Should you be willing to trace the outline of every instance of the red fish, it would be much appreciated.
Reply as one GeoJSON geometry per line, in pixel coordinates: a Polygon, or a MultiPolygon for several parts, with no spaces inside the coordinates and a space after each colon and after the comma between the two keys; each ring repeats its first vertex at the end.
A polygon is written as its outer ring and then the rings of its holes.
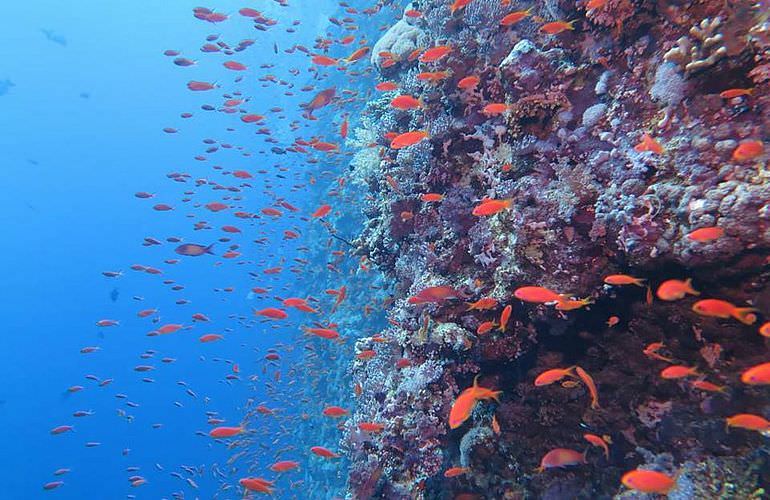
{"type": "Polygon", "coordinates": [[[313,453],[324,458],[339,458],[339,455],[331,451],[326,448],[319,446],[314,446],[309,450],[313,453]]]}
{"type": "Polygon", "coordinates": [[[512,199],[497,200],[491,199],[486,199],[473,208],[472,214],[475,216],[489,216],[494,215],[502,211],[510,208],[512,204],[512,199]]]}
{"type": "Polygon", "coordinates": [[[469,90],[475,88],[480,82],[480,78],[474,75],[473,75],[462,78],[462,79],[458,81],[457,87],[462,90],[469,90]]]}
{"type": "Polygon", "coordinates": [[[269,469],[274,472],[280,473],[285,472],[299,468],[299,462],[295,461],[279,461],[269,466],[269,469]]]}
{"type": "Polygon", "coordinates": [[[550,468],[561,468],[569,466],[577,465],[586,463],[585,454],[571,449],[561,448],[555,448],[544,455],[541,460],[540,466],[537,470],[541,472],[550,468]]]}
{"type": "Polygon", "coordinates": [[[762,155],[764,151],[764,145],[762,141],[758,140],[748,140],[742,142],[734,151],[732,155],[733,160],[741,162],[754,159],[762,155]]]}
{"type": "Polygon", "coordinates": [[[242,427],[216,427],[209,432],[209,436],[215,438],[229,438],[243,433],[246,430],[242,427]]]}
{"type": "Polygon", "coordinates": [[[411,131],[396,136],[391,142],[390,147],[394,149],[399,149],[407,147],[415,144],[429,137],[427,131],[411,131]]]}
{"type": "Polygon", "coordinates": [[[278,320],[285,319],[289,316],[284,310],[277,308],[266,308],[261,310],[255,310],[254,313],[255,315],[262,316],[266,317],[270,319],[274,319],[278,320]]]}
{"type": "Polygon", "coordinates": [[[331,206],[329,205],[323,205],[317,209],[311,216],[314,218],[319,218],[323,217],[327,215],[331,212],[331,206]]]}
{"type": "Polygon", "coordinates": [[[419,60],[424,63],[429,62],[434,62],[439,60],[445,57],[452,52],[452,47],[448,45],[440,45],[426,50],[420,55],[419,60]]]}
{"type": "Polygon", "coordinates": [[[429,287],[422,290],[416,295],[409,298],[408,303],[413,304],[434,303],[438,303],[448,299],[454,299],[459,298],[459,293],[454,289],[448,286],[435,286],[433,287],[429,287]]]}

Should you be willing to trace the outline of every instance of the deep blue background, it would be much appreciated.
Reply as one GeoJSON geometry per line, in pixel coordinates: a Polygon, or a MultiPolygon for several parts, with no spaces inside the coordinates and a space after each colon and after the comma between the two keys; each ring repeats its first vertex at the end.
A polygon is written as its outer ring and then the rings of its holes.
{"type": "MultiPolygon", "coordinates": [[[[220,233],[194,234],[185,215],[193,210],[178,203],[182,191],[192,187],[167,181],[165,174],[173,170],[214,175],[190,158],[201,151],[201,139],[209,135],[248,147],[263,139],[244,134],[223,137],[223,130],[235,117],[203,115],[198,108],[206,99],[184,88],[188,79],[221,80],[225,92],[234,76],[221,67],[223,56],[209,58],[197,50],[208,33],[226,33],[228,42],[254,37],[260,42],[235,58],[249,65],[270,58],[279,65],[306,67],[305,59],[272,56],[272,42],[308,44],[325,29],[336,4],[330,1],[313,2],[313,8],[281,8],[269,1],[252,6],[282,20],[302,19],[298,34],[289,35],[280,28],[267,33],[255,32],[236,12],[248,2],[216,2],[216,8],[233,16],[227,25],[215,26],[193,19],[191,11],[198,1],[63,2],[38,0],[3,4],[0,80],[11,79],[16,85],[0,98],[0,142],[2,178],[0,209],[3,247],[0,315],[3,320],[3,347],[0,351],[0,423],[4,432],[0,488],[3,498],[37,498],[57,467],[70,467],[74,471],[62,478],[67,484],[51,494],[63,498],[117,498],[131,492],[150,499],[182,489],[182,483],[167,474],[177,466],[222,463],[230,453],[194,432],[207,429],[204,410],[216,410],[233,425],[238,423],[241,405],[252,393],[247,382],[228,386],[221,382],[231,367],[210,360],[215,356],[238,361],[245,373],[258,373],[259,356],[252,352],[275,344],[276,334],[261,328],[234,332],[223,342],[201,346],[198,335],[238,326],[224,317],[232,312],[247,315],[258,302],[244,298],[251,283],[242,267],[214,267],[215,257],[184,261],[161,278],[127,270],[133,262],[165,268],[161,260],[175,257],[172,244],[148,248],[140,246],[145,235],[161,239],[172,235],[213,241],[220,233]],[[215,320],[208,326],[161,338],[145,337],[152,324],[135,316],[138,309],[160,307],[162,322],[189,322],[190,314],[201,311],[215,320]],[[154,384],[144,384],[132,369],[144,349],[156,349],[154,384]],[[196,67],[178,68],[161,52],[176,48],[200,63],[196,67]],[[140,489],[128,488],[126,466],[138,466],[151,483],[140,489]],[[83,378],[87,373],[116,380],[104,389],[83,378]],[[58,436],[48,435],[51,427],[74,423],[76,432],[58,436]],[[50,29],[67,39],[66,47],[47,40],[40,29],[50,29]],[[104,317],[121,320],[121,327],[100,329],[93,324],[104,317]],[[177,294],[160,283],[167,276],[188,287],[177,294]],[[177,206],[173,213],[158,213],[149,208],[157,201],[177,206]],[[142,408],[126,408],[113,394],[125,393],[142,408]],[[198,401],[186,396],[176,380],[184,380],[199,396],[198,401]],[[126,274],[118,280],[105,279],[100,272],[120,269],[126,274]],[[81,355],[77,351],[88,344],[104,347],[97,354],[81,355]],[[137,417],[131,425],[115,414],[120,407],[137,417]],[[70,414],[76,410],[94,410],[97,415],[76,420],[70,414]],[[134,191],[156,192],[155,200],[136,200],[134,191]],[[236,286],[234,294],[213,294],[212,287],[236,286]],[[76,384],[87,386],[81,393],[65,396],[66,387],[76,384]],[[192,306],[173,306],[175,297],[193,300],[192,306]],[[197,113],[190,122],[178,118],[183,110],[197,113]],[[161,365],[161,356],[179,358],[174,365],[161,365]],[[179,135],[163,134],[162,127],[179,127],[179,135]],[[99,448],[84,448],[85,441],[101,441],[99,448]],[[114,286],[121,294],[115,303],[109,299],[114,286]],[[165,473],[152,469],[155,462],[165,467],[165,473]],[[150,428],[156,421],[165,425],[160,431],[150,428]],[[207,406],[201,401],[205,394],[213,399],[207,406]],[[127,458],[120,454],[124,447],[132,450],[127,458]],[[133,294],[145,297],[143,302],[133,301],[133,294]]],[[[252,99],[250,110],[263,113],[268,105],[283,105],[297,115],[296,100],[277,101],[275,92],[244,84],[252,99]]],[[[274,160],[245,160],[232,151],[216,157],[229,167],[257,168],[274,160]]],[[[247,204],[252,211],[271,204],[254,189],[247,204]]],[[[217,483],[196,478],[203,498],[211,495],[217,483]]],[[[195,197],[200,202],[217,201],[222,194],[208,191],[195,197]]],[[[213,226],[238,221],[207,215],[213,226]]]]}

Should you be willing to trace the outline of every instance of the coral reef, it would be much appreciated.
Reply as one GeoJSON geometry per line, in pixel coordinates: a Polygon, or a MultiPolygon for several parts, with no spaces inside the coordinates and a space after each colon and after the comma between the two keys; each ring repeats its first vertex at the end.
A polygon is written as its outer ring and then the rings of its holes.
{"type": "Polygon", "coordinates": [[[367,219],[354,243],[393,283],[393,299],[381,337],[360,338],[358,350],[376,349],[375,359],[354,362],[352,376],[363,392],[343,439],[352,462],[348,485],[354,497],[411,498],[603,498],[635,496],[619,484],[623,472],[647,465],[678,476],[679,498],[709,498],[715,492],[759,499],[769,468],[760,433],[725,429],[725,417],[745,410],[770,417],[766,390],[740,386],[739,372],[768,359],[767,343],[754,326],[703,317],[691,309],[694,299],[668,303],[646,295],[644,287],[605,286],[603,277],[620,272],[643,277],[654,287],[669,278],[691,278],[701,294],[757,307],[762,321],[770,305],[770,187],[765,150],[747,159],[735,152],[745,141],[770,141],[770,56],[767,15],[759,5],[708,0],[665,5],[633,0],[609,0],[592,9],[563,2],[525,3],[507,7],[497,0],[475,0],[451,14],[446,1],[428,0],[409,3],[421,16],[401,18],[377,43],[372,56],[383,80],[398,82],[399,89],[370,98],[356,134],[362,147],[353,160],[351,177],[370,190],[362,212],[367,219]],[[711,393],[659,376],[666,363],[645,353],[645,347],[662,341],[665,358],[693,367],[730,391],[711,393]],[[481,400],[458,429],[448,426],[448,413],[459,393],[472,385],[476,374],[480,386],[504,391],[500,401],[481,400]],[[536,387],[532,381],[545,370],[573,365],[583,367],[598,387],[600,404],[592,408],[590,390],[581,382],[536,387]],[[526,285],[542,286],[576,299],[576,311],[523,303],[513,292],[526,285]],[[558,447],[586,450],[586,464],[535,472],[545,452],[558,447]],[[391,134],[427,130],[428,138],[401,150],[390,147],[391,134]],[[450,46],[449,54],[434,63],[406,57],[413,49],[450,46]],[[398,110],[389,104],[398,94],[410,94],[422,102],[418,109],[398,110]],[[473,215],[474,206],[489,199],[507,203],[503,209],[487,216],[473,215]],[[546,33],[535,18],[577,21],[556,34],[546,33]],[[690,237],[694,230],[717,226],[725,235],[707,243],[690,237]],[[585,432],[608,437],[608,456],[582,438],[585,432]],[[381,433],[365,433],[355,426],[361,422],[385,422],[381,433]],[[512,26],[501,26],[499,20],[515,11],[528,13],[512,26]],[[383,68],[377,55],[385,50],[398,55],[396,63],[383,68]],[[434,288],[448,295],[429,301],[411,300],[434,288]],[[483,298],[495,300],[488,309],[470,308],[468,304],[483,298]],[[442,476],[450,467],[466,467],[469,471],[452,478],[442,476]],[[473,86],[458,88],[467,76],[479,79],[473,86]],[[491,103],[502,105],[499,115],[484,109],[491,103]],[[427,192],[441,195],[439,201],[425,199],[427,192]],[[666,454],[665,468],[653,459],[666,454]]]}

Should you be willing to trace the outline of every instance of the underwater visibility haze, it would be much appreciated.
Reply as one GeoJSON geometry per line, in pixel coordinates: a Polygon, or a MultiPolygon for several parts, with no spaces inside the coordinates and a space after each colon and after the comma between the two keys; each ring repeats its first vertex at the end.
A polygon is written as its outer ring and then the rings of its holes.
{"type": "Polygon", "coordinates": [[[121,2],[32,0],[4,5],[0,100],[4,234],[0,422],[4,431],[0,499],[94,499],[121,498],[454,499],[769,498],[770,472],[770,5],[767,1],[602,0],[302,0],[121,2]]]}

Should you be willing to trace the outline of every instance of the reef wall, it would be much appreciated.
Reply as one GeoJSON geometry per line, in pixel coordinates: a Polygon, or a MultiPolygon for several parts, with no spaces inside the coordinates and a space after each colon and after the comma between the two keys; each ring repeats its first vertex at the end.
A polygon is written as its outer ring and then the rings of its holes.
{"type": "Polygon", "coordinates": [[[396,285],[386,330],[357,340],[356,351],[376,350],[376,358],[354,361],[352,380],[362,388],[355,415],[347,422],[344,443],[352,462],[348,485],[353,498],[607,498],[628,494],[619,482],[623,473],[641,465],[679,476],[671,496],[686,498],[759,498],[770,480],[767,441],[760,433],[726,428],[725,417],[739,412],[770,416],[768,389],[741,385],[740,374],[744,369],[770,360],[767,339],[756,332],[770,308],[768,253],[770,246],[770,189],[766,151],[744,155],[740,145],[770,140],[770,26],[766,2],[612,0],[591,2],[550,1],[509,5],[499,0],[473,0],[452,13],[448,1],[422,0],[409,3],[406,13],[376,44],[371,57],[383,80],[398,85],[369,101],[355,135],[361,147],[351,163],[351,181],[368,189],[364,229],[354,244],[396,285]],[[759,309],[756,325],[702,316],[691,309],[695,297],[669,302],[651,298],[645,286],[608,286],[603,278],[621,273],[643,278],[654,288],[663,280],[691,278],[700,294],[759,309]],[[447,416],[459,392],[472,385],[475,374],[481,386],[504,391],[499,401],[481,401],[464,424],[450,430],[447,416]],[[594,408],[585,383],[535,387],[534,378],[545,370],[577,364],[594,377],[600,406],[594,408]],[[586,299],[569,311],[517,301],[513,291],[530,284],[586,299]],[[724,389],[710,392],[659,375],[667,365],[662,357],[690,367],[724,389]],[[536,471],[545,452],[558,447],[587,450],[584,464],[536,471]],[[393,134],[424,129],[428,139],[398,150],[390,147],[393,134]],[[472,209],[484,199],[509,200],[507,208],[489,216],[473,216],[472,209]],[[443,45],[451,51],[435,62],[423,62],[414,51],[443,45]],[[415,109],[395,109],[390,101],[400,93],[420,98],[415,109]],[[724,235],[709,242],[692,238],[693,230],[720,227],[724,235]],[[585,432],[607,437],[608,456],[582,439],[585,432]],[[413,300],[431,286],[453,291],[444,297],[413,300]],[[544,21],[576,21],[555,34],[545,32],[544,21]],[[359,430],[360,422],[381,422],[385,427],[379,434],[359,430]],[[468,310],[467,302],[494,298],[493,308],[468,310]],[[524,17],[507,27],[501,18],[517,11],[524,17]],[[512,312],[504,332],[498,327],[505,306],[512,312]],[[449,467],[468,467],[463,475],[444,477],[449,467]],[[644,346],[663,342],[657,360],[644,346]],[[505,104],[504,113],[489,113],[489,103],[505,104]],[[425,193],[441,193],[441,201],[425,201],[425,193]],[[461,88],[466,77],[478,77],[478,83],[461,88]],[[481,334],[489,320],[498,324],[481,334]]]}

